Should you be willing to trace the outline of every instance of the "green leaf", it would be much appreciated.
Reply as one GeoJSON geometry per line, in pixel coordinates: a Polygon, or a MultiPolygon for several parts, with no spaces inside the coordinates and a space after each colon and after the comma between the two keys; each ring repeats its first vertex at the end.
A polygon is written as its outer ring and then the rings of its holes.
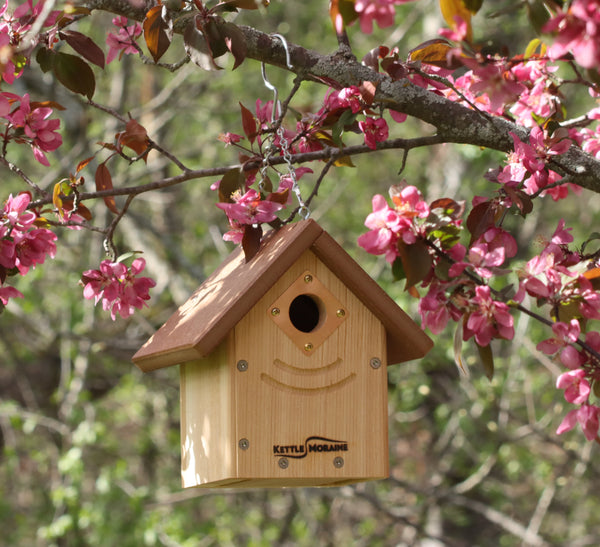
{"type": "Polygon", "coordinates": [[[528,0],[526,3],[529,21],[536,32],[541,33],[544,26],[550,18],[550,15],[546,8],[545,4],[543,0],[528,0]]]}
{"type": "Polygon", "coordinates": [[[227,202],[232,203],[231,195],[238,191],[243,191],[245,179],[243,170],[239,168],[233,168],[225,173],[219,185],[219,200],[222,202],[227,202]]]}
{"type": "Polygon", "coordinates": [[[42,48],[38,50],[36,56],[36,60],[40,66],[42,72],[46,73],[53,69],[54,56],[57,54],[55,52],[47,48],[42,48]]]}
{"type": "Polygon", "coordinates": [[[461,322],[458,322],[456,328],[454,335],[453,344],[454,357],[455,363],[460,372],[466,377],[470,376],[469,370],[465,365],[462,358],[463,334],[463,326],[461,322]]]}
{"type": "Polygon", "coordinates": [[[593,241],[600,240],[600,232],[592,232],[588,238],[582,243],[581,248],[581,253],[584,253],[585,249],[589,243],[593,241]]]}
{"type": "Polygon", "coordinates": [[[493,353],[491,348],[491,344],[484,346],[480,346],[476,341],[475,343],[477,347],[482,364],[487,378],[491,381],[493,377],[494,373],[494,362],[493,353]]]}
{"type": "Polygon", "coordinates": [[[474,14],[476,14],[480,9],[482,5],[483,1],[484,0],[463,0],[463,3],[466,8],[474,14]]]}
{"type": "Polygon", "coordinates": [[[68,89],[74,92],[86,96],[90,101],[95,91],[95,79],[94,74],[90,66],[83,60],[79,57],[74,55],[59,52],[54,54],[52,66],[55,75],[59,82],[68,89]]]}
{"type": "Polygon", "coordinates": [[[406,274],[403,267],[401,258],[397,257],[394,261],[392,265],[392,274],[395,281],[400,281],[406,278],[406,274]]]}

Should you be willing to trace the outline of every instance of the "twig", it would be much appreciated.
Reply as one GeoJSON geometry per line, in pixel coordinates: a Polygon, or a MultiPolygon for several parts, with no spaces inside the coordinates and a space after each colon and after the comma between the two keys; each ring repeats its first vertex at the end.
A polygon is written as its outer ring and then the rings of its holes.
{"type": "Polygon", "coordinates": [[[34,189],[37,194],[44,196],[51,202],[52,200],[50,194],[41,188],[35,183],[18,167],[12,163],[7,160],[4,156],[0,156],[0,163],[4,164],[8,169],[15,173],[29,186],[34,189]]]}
{"type": "MultiPolygon", "coordinates": [[[[116,188],[93,192],[80,192],[80,201],[102,198],[112,196],[135,195],[155,190],[167,188],[190,180],[221,176],[233,169],[242,169],[247,172],[261,167],[261,160],[247,162],[242,165],[238,164],[221,167],[188,170],[181,174],[143,185],[130,187],[116,188]]],[[[290,159],[293,164],[298,164],[344,156],[352,156],[372,152],[372,149],[365,145],[357,145],[344,148],[334,148],[328,147],[318,151],[293,154],[290,159]]],[[[411,139],[395,139],[378,144],[377,150],[383,150],[407,148],[414,148],[436,144],[440,144],[444,141],[439,137],[435,135],[411,139]]],[[[30,204],[30,208],[38,207],[52,202],[51,197],[47,197],[35,201],[30,204]]],[[[279,156],[269,159],[269,165],[278,165],[286,163],[285,157],[279,156]]]]}

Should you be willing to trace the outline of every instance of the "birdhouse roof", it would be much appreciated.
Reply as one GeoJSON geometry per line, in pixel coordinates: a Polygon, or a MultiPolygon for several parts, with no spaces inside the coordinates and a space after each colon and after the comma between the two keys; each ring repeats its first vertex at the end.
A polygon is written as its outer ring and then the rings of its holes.
{"type": "Polygon", "coordinates": [[[350,257],[338,243],[312,219],[287,225],[266,235],[257,254],[248,263],[239,247],[220,266],[140,349],[133,357],[133,362],[145,372],[204,357],[210,354],[236,325],[306,250],[312,251],[356,296],[382,323],[386,331],[388,363],[397,363],[421,357],[429,351],[433,342],[365,271],[350,257]]]}

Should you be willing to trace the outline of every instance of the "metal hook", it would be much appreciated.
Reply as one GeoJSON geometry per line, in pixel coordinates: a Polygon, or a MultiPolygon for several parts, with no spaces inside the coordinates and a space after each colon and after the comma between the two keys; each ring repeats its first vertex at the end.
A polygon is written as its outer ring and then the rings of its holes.
{"type": "MultiPolygon", "coordinates": [[[[273,102],[272,121],[274,121],[280,116],[280,108],[277,88],[272,84],[271,84],[266,75],[265,63],[261,62],[261,72],[264,84],[267,88],[273,92],[273,102]]],[[[290,53],[286,39],[280,34],[273,34],[272,36],[277,38],[281,41],[285,51],[286,59],[286,65],[288,69],[292,69],[293,65],[291,64],[290,53]]]]}

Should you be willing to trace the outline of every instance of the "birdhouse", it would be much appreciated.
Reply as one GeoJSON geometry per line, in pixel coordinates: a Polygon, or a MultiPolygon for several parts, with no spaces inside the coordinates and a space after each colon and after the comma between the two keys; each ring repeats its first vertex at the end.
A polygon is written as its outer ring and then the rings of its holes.
{"type": "Polygon", "coordinates": [[[248,263],[238,248],[133,356],[134,363],[144,372],[180,364],[181,403],[182,487],[247,487],[330,486],[388,477],[387,365],[422,357],[432,346],[431,340],[316,222],[307,220],[285,226],[266,235],[257,254],[248,263]]]}

